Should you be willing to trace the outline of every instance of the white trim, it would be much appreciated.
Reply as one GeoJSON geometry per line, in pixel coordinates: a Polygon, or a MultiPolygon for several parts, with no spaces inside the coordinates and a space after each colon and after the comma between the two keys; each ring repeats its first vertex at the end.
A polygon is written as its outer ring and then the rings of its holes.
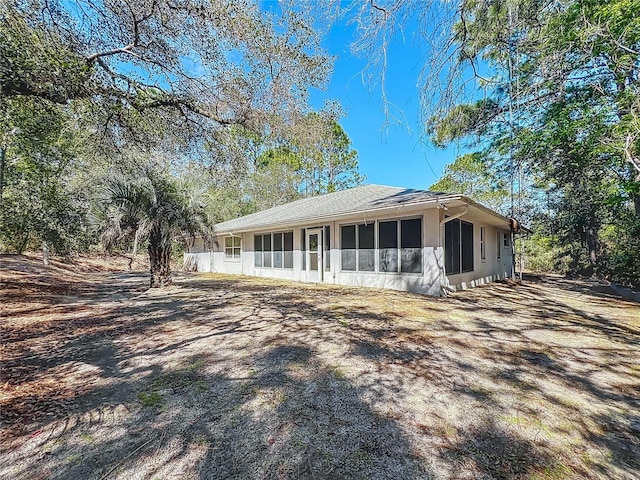
{"type": "Polygon", "coordinates": [[[323,241],[324,231],[324,226],[305,230],[305,244],[306,268],[307,280],[314,282],[322,282],[324,277],[324,263],[323,259],[324,253],[324,245],[323,241]],[[318,242],[316,249],[313,252],[310,248],[310,237],[317,234],[318,242]],[[311,270],[311,255],[315,253],[318,256],[317,261],[317,270],[311,270]],[[317,279],[311,277],[317,274],[317,279]]]}

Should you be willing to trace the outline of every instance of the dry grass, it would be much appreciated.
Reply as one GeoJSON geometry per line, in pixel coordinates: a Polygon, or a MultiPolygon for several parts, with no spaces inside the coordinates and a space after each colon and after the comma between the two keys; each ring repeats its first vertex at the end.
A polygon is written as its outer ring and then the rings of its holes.
{"type": "Polygon", "coordinates": [[[614,298],[603,285],[552,277],[531,277],[522,285],[496,284],[440,299],[398,292],[304,285],[254,278],[192,274],[179,276],[175,285],[165,290],[146,290],[147,279],[135,273],[101,272],[101,265],[42,268],[30,258],[2,257],[2,346],[0,478],[232,478],[495,479],[636,478],[640,475],[640,306],[614,298]]]}

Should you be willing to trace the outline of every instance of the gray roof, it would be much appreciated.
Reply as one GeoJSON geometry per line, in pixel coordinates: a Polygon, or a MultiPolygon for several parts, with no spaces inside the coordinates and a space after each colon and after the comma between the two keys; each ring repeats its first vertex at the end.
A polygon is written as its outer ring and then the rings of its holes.
{"type": "Polygon", "coordinates": [[[457,197],[461,196],[429,191],[377,185],[365,185],[349,189],[312,197],[306,198],[217,224],[216,229],[219,233],[238,232],[287,225],[295,225],[317,220],[343,216],[381,209],[427,203],[431,203],[439,199],[457,197]]]}

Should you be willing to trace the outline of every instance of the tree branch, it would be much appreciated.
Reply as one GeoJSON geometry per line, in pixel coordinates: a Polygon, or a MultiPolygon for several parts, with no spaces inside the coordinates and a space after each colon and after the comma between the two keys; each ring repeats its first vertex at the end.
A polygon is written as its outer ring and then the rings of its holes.
{"type": "Polygon", "coordinates": [[[108,51],[103,52],[95,53],[91,55],[86,58],[87,63],[91,64],[95,62],[99,59],[103,57],[116,55],[122,53],[132,55],[140,58],[140,56],[130,50],[135,46],[132,42],[126,46],[108,51]]]}

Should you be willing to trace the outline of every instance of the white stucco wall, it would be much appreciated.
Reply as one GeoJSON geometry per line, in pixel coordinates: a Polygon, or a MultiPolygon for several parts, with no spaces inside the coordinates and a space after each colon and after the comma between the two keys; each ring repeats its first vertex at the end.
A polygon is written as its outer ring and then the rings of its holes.
{"type": "MultiPolygon", "coordinates": [[[[474,224],[474,271],[455,275],[446,276],[444,266],[444,226],[439,224],[443,213],[435,208],[410,211],[406,209],[383,216],[367,216],[359,215],[333,222],[306,226],[308,228],[330,226],[331,270],[323,272],[322,282],[353,286],[394,289],[440,296],[447,290],[456,290],[468,288],[504,278],[509,273],[511,264],[511,248],[501,248],[501,259],[497,260],[497,228],[466,215],[461,218],[474,224]],[[341,271],[340,232],[341,225],[360,223],[367,221],[412,218],[422,215],[423,269],[423,274],[418,274],[341,271]],[[480,251],[480,227],[486,228],[486,259],[482,261],[480,251]]],[[[304,252],[300,249],[302,242],[302,226],[287,229],[268,229],[241,234],[242,242],[241,259],[224,258],[224,238],[220,238],[213,252],[195,251],[203,246],[198,246],[185,256],[185,263],[196,263],[198,271],[249,275],[305,282],[310,280],[307,271],[302,269],[304,252]],[[254,234],[286,232],[293,231],[293,269],[254,267],[254,234]]],[[[374,254],[378,259],[378,249],[374,254]]]]}
{"type": "MultiPolygon", "coordinates": [[[[507,278],[511,271],[512,258],[510,247],[503,247],[502,242],[502,234],[509,234],[508,230],[503,230],[487,224],[475,221],[471,218],[461,217],[461,219],[472,222],[474,226],[474,271],[446,276],[446,285],[453,290],[460,290],[474,287],[495,281],[507,278]],[[486,233],[486,259],[482,261],[481,256],[480,230],[484,226],[486,233]],[[497,258],[497,253],[498,245],[500,245],[501,252],[500,259],[497,258]],[[500,234],[499,240],[498,233],[500,234]]],[[[442,239],[444,237],[444,226],[441,230],[442,239]]]]}

